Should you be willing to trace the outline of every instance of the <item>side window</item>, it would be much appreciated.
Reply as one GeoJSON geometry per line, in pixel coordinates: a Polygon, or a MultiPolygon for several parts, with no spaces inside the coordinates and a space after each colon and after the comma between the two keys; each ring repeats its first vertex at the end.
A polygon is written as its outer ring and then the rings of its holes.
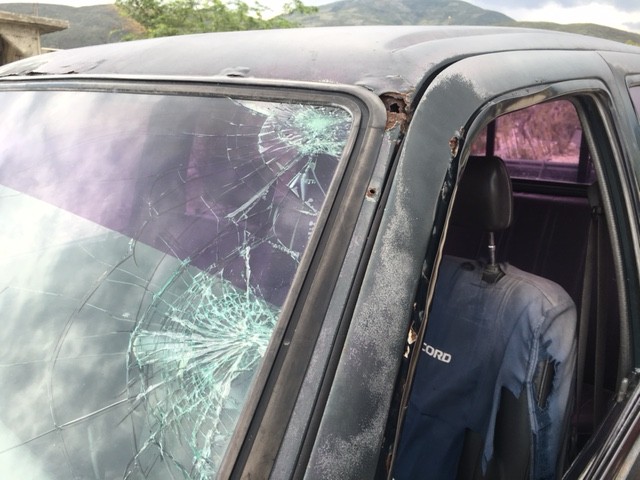
{"type": "Polygon", "coordinates": [[[574,105],[569,100],[560,100],[534,106],[499,117],[494,121],[472,146],[472,153],[476,155],[496,155],[504,160],[510,173],[513,178],[520,179],[566,182],[573,183],[591,183],[595,177],[586,150],[582,147],[583,131],[574,105]]]}

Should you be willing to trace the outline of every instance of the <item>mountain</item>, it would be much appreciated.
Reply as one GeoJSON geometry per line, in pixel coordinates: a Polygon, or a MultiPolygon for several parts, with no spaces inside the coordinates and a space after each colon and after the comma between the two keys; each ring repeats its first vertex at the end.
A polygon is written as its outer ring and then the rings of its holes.
{"type": "Polygon", "coordinates": [[[551,30],[555,30],[603,38],[629,44],[640,46],[640,34],[638,34],[601,25],[588,23],[565,24],[561,24],[546,22],[515,22],[515,25],[527,28],[535,28],[551,30]]]}
{"type": "Polygon", "coordinates": [[[447,25],[451,24],[463,25],[515,26],[563,31],[599,37],[640,46],[640,34],[634,33],[594,24],[560,24],[548,22],[519,22],[499,12],[483,9],[461,0],[343,0],[319,6],[317,13],[306,15],[293,14],[289,18],[303,26],[328,26],[378,24],[395,25],[447,25]]]}
{"type": "Polygon", "coordinates": [[[43,35],[41,39],[42,48],[58,48],[65,49],[83,46],[121,41],[125,35],[141,31],[141,27],[133,20],[121,15],[114,5],[102,5],[82,7],[71,7],[62,5],[29,3],[0,3],[0,11],[45,17],[70,21],[70,27],[66,30],[43,35]]]}
{"type": "MultiPolygon", "coordinates": [[[[501,13],[480,8],[461,0],[341,0],[318,7],[317,13],[305,15],[292,15],[288,17],[302,26],[314,26],[382,24],[393,25],[409,24],[420,25],[490,25],[521,26],[531,28],[541,28],[571,32],[605,38],[621,42],[640,45],[640,35],[599,25],[589,24],[574,24],[564,25],[555,23],[533,22],[519,22],[501,13]]],[[[0,11],[4,11],[66,20],[70,22],[70,29],[45,35],[40,39],[44,48],[68,48],[121,41],[127,35],[139,33],[142,27],[134,21],[120,14],[115,5],[102,5],[83,7],[70,7],[61,5],[8,3],[0,3],[0,11]]]]}
{"type": "Polygon", "coordinates": [[[367,25],[445,25],[449,24],[464,25],[494,25],[507,23],[515,21],[504,14],[477,7],[467,2],[458,0],[344,0],[320,6],[317,13],[305,15],[296,14],[288,17],[303,26],[367,25]]]}

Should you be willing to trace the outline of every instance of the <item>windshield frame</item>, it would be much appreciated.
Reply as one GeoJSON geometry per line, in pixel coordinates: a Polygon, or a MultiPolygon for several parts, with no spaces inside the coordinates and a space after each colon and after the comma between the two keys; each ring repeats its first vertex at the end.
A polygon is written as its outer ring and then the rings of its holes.
{"type": "MultiPolygon", "coordinates": [[[[295,308],[308,292],[304,285],[312,282],[317,270],[310,267],[324,236],[330,233],[327,229],[334,205],[340,202],[341,190],[346,188],[343,181],[347,167],[362,150],[367,151],[365,167],[372,171],[377,151],[371,146],[381,140],[370,131],[382,132],[386,118],[380,113],[384,111],[379,99],[365,89],[352,86],[303,82],[262,81],[231,78],[205,80],[193,77],[105,76],[75,76],[6,77],[0,80],[0,93],[7,91],[84,91],[143,94],[230,97],[237,100],[302,103],[343,108],[352,115],[351,131],[317,222],[283,305],[262,363],[255,376],[225,455],[219,473],[223,473],[223,468],[234,465],[268,381],[273,382],[272,371],[286,332],[295,328],[301,312],[295,308]]],[[[320,319],[324,316],[324,312],[315,312],[315,316],[320,319]]]]}

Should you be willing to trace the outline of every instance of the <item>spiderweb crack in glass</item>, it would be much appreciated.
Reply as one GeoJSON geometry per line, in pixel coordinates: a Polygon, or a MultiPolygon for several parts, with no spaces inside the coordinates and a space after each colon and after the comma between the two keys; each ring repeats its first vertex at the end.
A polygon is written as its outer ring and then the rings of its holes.
{"type": "MultiPolygon", "coordinates": [[[[199,272],[190,279],[191,284],[183,294],[169,304],[162,301],[162,291],[132,335],[131,346],[133,362],[140,370],[140,394],[136,397],[148,400],[148,411],[153,420],[150,437],[142,447],[140,453],[153,444],[164,450],[175,442],[186,441],[192,454],[193,466],[181,465],[181,471],[190,472],[190,478],[206,479],[214,474],[232,432],[227,421],[236,417],[241,406],[230,394],[234,383],[243,372],[252,372],[264,354],[277,319],[278,311],[256,296],[250,287],[244,292],[235,288],[220,275],[210,275],[206,272],[199,272]]],[[[190,274],[186,271],[164,287],[169,288],[184,275],[190,274]]]]}
{"type": "Polygon", "coordinates": [[[302,156],[311,156],[319,154],[326,154],[336,157],[340,156],[344,147],[344,140],[348,131],[349,124],[345,124],[344,116],[327,113],[326,109],[308,107],[291,112],[290,109],[282,109],[281,115],[275,114],[270,118],[276,122],[279,139],[286,144],[297,149],[298,153],[302,156]],[[278,121],[280,117],[284,117],[282,122],[278,121]]]}
{"type": "MultiPolygon", "coordinates": [[[[225,277],[223,256],[206,270],[193,274],[187,258],[182,267],[154,297],[153,303],[133,332],[130,345],[131,371],[138,369],[138,401],[145,400],[151,422],[149,436],[138,451],[137,458],[153,446],[173,461],[186,478],[205,479],[215,475],[232,433],[251,379],[267,347],[280,310],[266,302],[258,283],[253,285],[251,277],[251,253],[264,242],[298,263],[326,193],[327,178],[319,179],[316,172],[318,158],[334,163],[341,154],[349,134],[350,116],[345,111],[333,108],[242,102],[244,106],[265,115],[258,137],[259,155],[274,176],[263,176],[259,190],[231,211],[216,213],[215,207],[220,201],[199,196],[206,208],[200,212],[229,220],[239,228],[235,247],[224,259],[243,258],[243,286],[231,282],[225,277]],[[272,223],[269,233],[251,231],[251,222],[264,213],[264,200],[270,200],[267,210],[272,223]],[[282,193],[269,197],[269,192],[282,180],[298,202],[287,204],[282,193]],[[176,444],[187,444],[190,455],[181,459],[176,456],[176,444]],[[307,228],[299,235],[300,216],[308,217],[307,228]],[[293,223],[281,225],[295,212],[293,223]],[[314,192],[309,191],[310,184],[316,188],[314,192]],[[181,294],[175,292],[187,286],[181,294]]],[[[203,155],[211,139],[204,135],[197,135],[192,142],[196,158],[203,155]]],[[[245,170],[236,166],[241,182],[255,184],[251,178],[260,168],[245,170]]],[[[238,165],[237,148],[227,148],[228,160],[238,165]]],[[[191,174],[197,174],[199,159],[191,161],[191,174]]]]}

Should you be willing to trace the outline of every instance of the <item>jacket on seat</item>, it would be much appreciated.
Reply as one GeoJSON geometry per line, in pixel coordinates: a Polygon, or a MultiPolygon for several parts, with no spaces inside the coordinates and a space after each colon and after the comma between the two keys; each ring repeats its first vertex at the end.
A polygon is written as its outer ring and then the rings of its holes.
{"type": "Polygon", "coordinates": [[[444,256],[441,263],[435,293],[417,368],[394,469],[394,479],[455,479],[466,429],[477,432],[484,440],[482,465],[484,469],[493,456],[494,430],[502,391],[505,387],[517,398],[526,392],[531,434],[530,474],[533,479],[554,478],[557,458],[561,445],[565,412],[572,384],[576,352],[576,312],[574,302],[561,287],[550,281],[522,271],[508,264],[500,264],[505,276],[493,284],[482,280],[484,265],[476,261],[444,256]],[[548,384],[548,393],[540,392],[541,386],[536,384],[536,372],[544,362],[552,366],[552,378],[548,384]]]}

